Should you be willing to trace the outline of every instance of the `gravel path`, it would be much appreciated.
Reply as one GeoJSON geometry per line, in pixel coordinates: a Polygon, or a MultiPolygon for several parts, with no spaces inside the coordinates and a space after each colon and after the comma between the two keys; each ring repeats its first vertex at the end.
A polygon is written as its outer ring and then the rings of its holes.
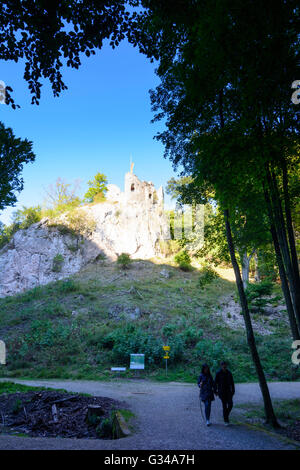
{"type": "MultiPolygon", "coordinates": [[[[127,450],[134,449],[160,450],[227,449],[295,449],[294,445],[272,434],[254,430],[241,424],[225,427],[223,423],[220,400],[216,399],[212,406],[212,426],[208,428],[203,423],[199,409],[198,391],[197,386],[189,384],[171,383],[163,384],[150,382],[142,379],[138,380],[119,380],[108,382],[56,380],[13,380],[27,385],[63,388],[69,391],[89,393],[96,396],[105,396],[126,401],[136,417],[135,424],[136,430],[135,434],[129,437],[117,440],[93,440],[50,438],[36,438],[9,436],[0,436],[0,449],[85,449],[101,449],[112,450],[123,449],[127,450]]],[[[300,382],[279,382],[269,384],[272,398],[300,398],[300,382]]],[[[235,403],[256,402],[262,401],[259,387],[256,383],[236,385],[235,403]]],[[[232,417],[237,416],[237,411],[233,410],[232,417]]]]}

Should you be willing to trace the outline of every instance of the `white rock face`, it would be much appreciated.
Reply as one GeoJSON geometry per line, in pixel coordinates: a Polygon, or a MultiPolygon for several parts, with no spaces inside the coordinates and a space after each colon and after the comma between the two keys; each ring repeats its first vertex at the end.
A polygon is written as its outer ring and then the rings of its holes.
{"type": "Polygon", "coordinates": [[[48,227],[48,219],[44,219],[26,229],[17,231],[10,242],[0,250],[0,298],[57,280],[65,278],[79,271],[82,267],[96,258],[99,254],[103,253],[113,260],[123,252],[130,254],[132,258],[148,259],[161,254],[158,241],[169,237],[167,221],[163,209],[163,191],[159,189],[159,197],[154,197],[155,187],[151,184],[139,181],[135,175],[128,173],[126,177],[125,193],[121,193],[117,186],[111,185],[110,199],[106,202],[81,208],[89,217],[94,219],[96,223],[96,229],[88,236],[81,236],[75,237],[68,233],[63,233],[56,227],[48,227]],[[56,255],[61,255],[63,259],[60,272],[53,270],[53,262],[56,255]],[[132,191],[132,184],[136,185],[132,191]]]}

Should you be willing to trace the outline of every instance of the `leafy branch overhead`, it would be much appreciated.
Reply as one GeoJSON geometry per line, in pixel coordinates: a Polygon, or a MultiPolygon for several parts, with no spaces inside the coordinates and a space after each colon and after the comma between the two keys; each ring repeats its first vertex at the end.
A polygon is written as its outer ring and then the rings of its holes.
{"type": "MultiPolygon", "coordinates": [[[[67,87],[63,80],[61,70],[64,65],[78,69],[81,64],[82,54],[89,56],[95,54],[95,49],[102,49],[103,41],[108,39],[112,48],[116,47],[125,36],[128,25],[130,14],[125,8],[126,3],[132,4],[136,2],[129,2],[109,0],[62,1],[56,0],[49,2],[42,0],[26,0],[22,1],[9,1],[1,2],[0,17],[0,60],[12,60],[16,62],[22,59],[25,65],[24,78],[28,83],[29,89],[32,96],[32,104],[39,104],[43,79],[48,79],[51,84],[54,96],[58,96],[67,87]]],[[[12,94],[12,88],[7,86],[6,93],[6,102],[16,108],[12,94]]]]}

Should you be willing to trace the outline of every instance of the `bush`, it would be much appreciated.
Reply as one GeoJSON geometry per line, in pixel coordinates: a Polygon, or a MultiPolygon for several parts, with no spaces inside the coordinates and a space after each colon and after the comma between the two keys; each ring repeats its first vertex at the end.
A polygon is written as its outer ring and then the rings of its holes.
{"type": "Polygon", "coordinates": [[[220,341],[213,341],[209,339],[202,339],[196,344],[195,351],[196,355],[200,358],[201,362],[208,363],[211,369],[218,370],[220,362],[223,358],[229,362],[229,358],[230,352],[224,344],[220,341]]]}
{"type": "Polygon", "coordinates": [[[182,251],[176,254],[174,258],[175,262],[179,265],[182,263],[190,264],[191,262],[190,256],[186,250],[182,250],[182,251]]]}
{"type": "Polygon", "coordinates": [[[0,222],[0,248],[9,242],[17,231],[21,229],[26,229],[35,223],[40,221],[42,217],[42,210],[40,206],[31,207],[27,208],[28,207],[23,206],[23,208],[18,210],[13,213],[13,223],[7,226],[0,222]]]}
{"type": "Polygon", "coordinates": [[[246,296],[249,304],[250,310],[254,307],[262,312],[269,300],[263,298],[264,296],[268,296],[272,294],[273,289],[273,285],[271,281],[267,279],[258,283],[250,284],[249,283],[245,291],[246,296]]]}
{"type": "Polygon", "coordinates": [[[70,336],[72,332],[71,328],[62,324],[57,324],[53,323],[49,320],[36,320],[31,323],[31,327],[29,332],[24,337],[24,342],[28,345],[32,347],[37,348],[51,347],[55,345],[64,345],[66,341],[70,336]]]}
{"type": "Polygon", "coordinates": [[[78,233],[82,235],[86,235],[93,232],[94,231],[96,227],[96,223],[94,219],[81,210],[80,209],[76,209],[76,210],[71,211],[66,215],[66,219],[68,224],[68,227],[76,233],[78,233]]]}
{"type": "Polygon", "coordinates": [[[176,254],[180,248],[180,245],[179,245],[177,240],[159,240],[159,249],[163,256],[168,257],[176,254]]]}
{"type": "Polygon", "coordinates": [[[194,347],[199,340],[203,335],[203,330],[199,328],[191,327],[189,327],[184,331],[183,338],[186,346],[190,347],[194,347]]]}
{"type": "Polygon", "coordinates": [[[192,269],[191,263],[191,259],[187,251],[185,250],[183,250],[176,255],[175,255],[174,259],[175,261],[178,265],[181,270],[186,271],[191,271],[192,269]]]}
{"type": "Polygon", "coordinates": [[[248,284],[248,285],[245,291],[248,301],[250,302],[254,300],[262,297],[271,295],[273,291],[273,285],[271,281],[269,280],[265,280],[258,283],[248,284]]]}
{"type": "Polygon", "coordinates": [[[68,279],[66,280],[58,281],[56,285],[58,292],[61,293],[75,292],[79,290],[81,286],[72,279],[68,279]]]}
{"type": "Polygon", "coordinates": [[[123,269],[128,269],[132,261],[129,254],[125,253],[123,253],[119,255],[117,259],[117,264],[123,269]]]}
{"type": "MultiPolygon", "coordinates": [[[[164,344],[163,340],[142,330],[142,329],[133,325],[128,325],[123,328],[119,328],[113,332],[105,336],[102,341],[102,347],[112,350],[112,359],[121,364],[127,365],[130,355],[136,353],[145,354],[145,363],[149,365],[161,365],[163,360],[163,352],[162,345],[164,344]]],[[[178,362],[182,358],[184,347],[184,341],[181,335],[174,335],[167,341],[171,348],[171,360],[178,362]]]]}
{"type": "Polygon", "coordinates": [[[20,229],[26,229],[33,224],[40,221],[42,217],[42,210],[40,206],[30,207],[26,208],[28,207],[23,206],[23,208],[18,210],[14,212],[13,217],[14,223],[18,224],[20,229]]]}
{"type": "Polygon", "coordinates": [[[200,275],[198,280],[198,284],[201,288],[208,284],[209,284],[219,277],[218,273],[215,270],[208,266],[205,267],[200,270],[200,275]]]}
{"type": "Polygon", "coordinates": [[[54,272],[61,272],[64,260],[64,258],[61,254],[57,254],[53,259],[52,270],[54,272]]]}
{"type": "Polygon", "coordinates": [[[187,272],[192,271],[193,268],[192,267],[190,263],[182,262],[179,265],[179,267],[182,271],[187,272]]]}

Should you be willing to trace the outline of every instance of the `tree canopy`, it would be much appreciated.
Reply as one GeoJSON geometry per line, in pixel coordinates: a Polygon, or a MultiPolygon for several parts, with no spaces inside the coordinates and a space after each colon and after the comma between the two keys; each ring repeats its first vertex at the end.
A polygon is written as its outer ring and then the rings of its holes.
{"type": "Polygon", "coordinates": [[[105,193],[107,189],[107,177],[103,174],[99,172],[95,175],[93,180],[88,181],[88,184],[89,188],[84,197],[85,201],[89,202],[93,202],[94,201],[96,196],[99,195],[103,198],[105,193]]]}
{"type": "Polygon", "coordinates": [[[22,191],[24,184],[23,178],[21,176],[23,165],[29,162],[33,162],[35,159],[35,155],[32,150],[32,143],[26,139],[17,138],[15,137],[11,128],[6,128],[2,122],[0,122],[0,210],[2,210],[8,206],[13,206],[17,200],[16,193],[22,191]]]}
{"type": "MultiPolygon", "coordinates": [[[[0,60],[12,60],[16,62],[24,59],[24,78],[27,82],[32,96],[32,103],[38,104],[41,96],[42,79],[49,79],[55,96],[59,96],[60,92],[68,87],[64,83],[61,70],[64,64],[73,68],[78,69],[81,64],[81,54],[88,56],[95,54],[95,49],[101,49],[104,40],[109,40],[112,47],[116,47],[124,37],[127,30],[130,13],[126,9],[126,4],[135,4],[135,1],[95,0],[87,0],[83,1],[75,0],[70,1],[62,0],[19,0],[1,2],[0,19],[0,60]]],[[[11,86],[6,87],[6,102],[16,108],[11,92],[11,86]]]]}

